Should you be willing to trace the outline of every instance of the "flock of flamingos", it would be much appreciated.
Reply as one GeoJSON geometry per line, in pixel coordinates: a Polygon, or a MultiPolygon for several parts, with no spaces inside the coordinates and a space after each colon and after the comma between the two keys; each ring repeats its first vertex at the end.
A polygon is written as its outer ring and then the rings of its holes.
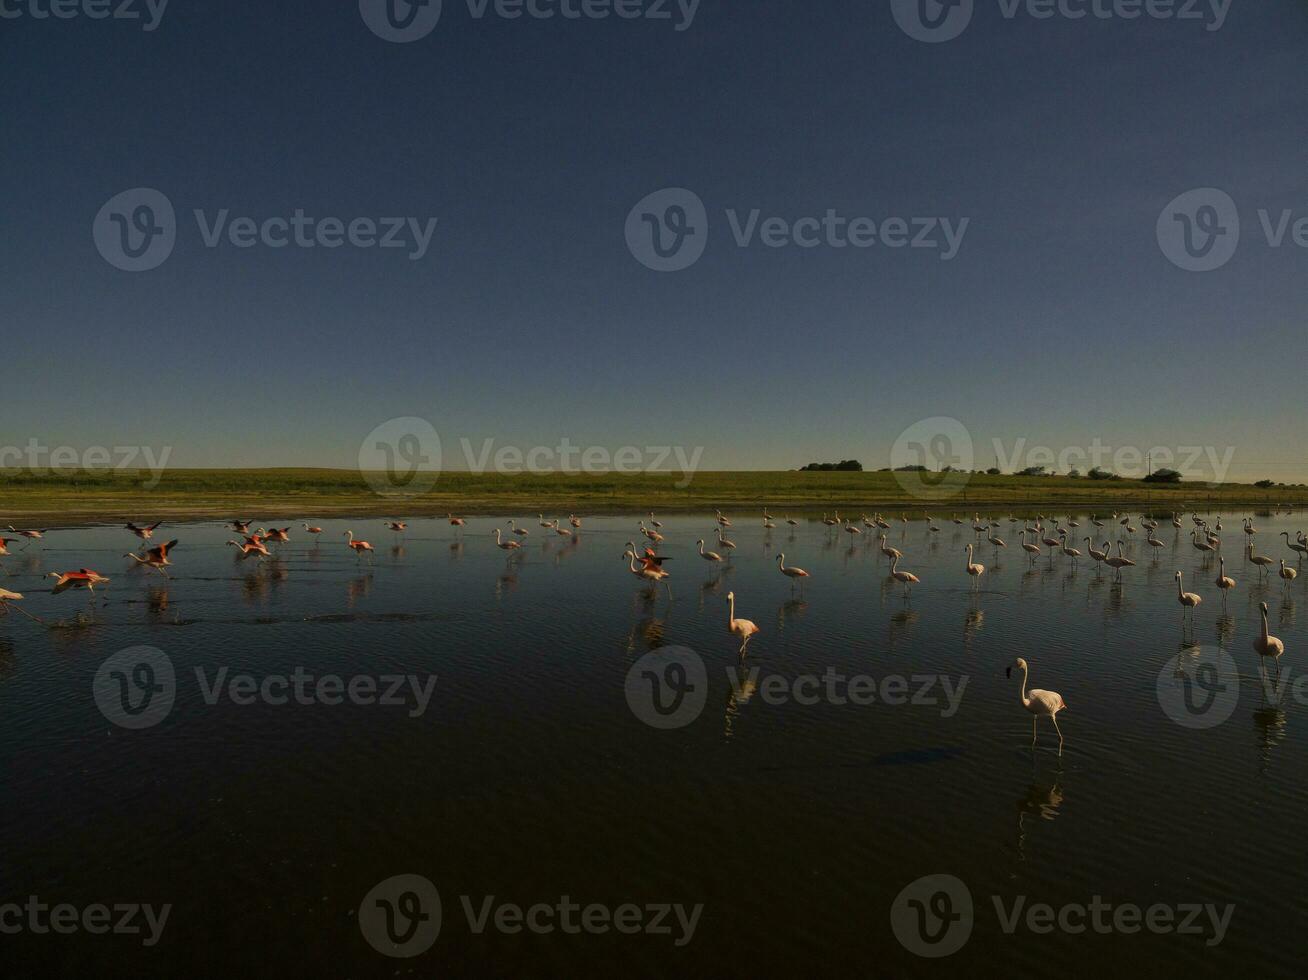
{"type": "MultiPolygon", "coordinates": [[[[1031,561],[1065,559],[1074,567],[1083,554],[1074,544],[1080,525],[1071,515],[1048,530],[1044,514],[1023,524],[1015,515],[1007,518],[1018,534],[1018,544],[1031,561]]],[[[1158,552],[1166,545],[1154,535],[1161,523],[1142,514],[1138,528],[1131,518],[1114,513],[1118,535],[1115,550],[1107,539],[1099,549],[1090,535],[1080,537],[1099,574],[1108,565],[1119,582],[1124,570],[1137,564],[1123,554],[1123,543],[1144,529],[1146,545],[1158,552]]],[[[904,552],[888,544],[885,532],[893,526],[878,513],[858,520],[842,519],[837,511],[833,517],[823,513],[822,522],[831,534],[876,535],[892,579],[904,585],[906,601],[921,578],[899,567],[904,552]]],[[[650,543],[639,552],[630,540],[622,556],[630,573],[654,587],[663,583],[671,600],[669,558],[656,550],[665,541],[661,524],[650,512],[648,525],[640,520],[639,531],[650,543]]],[[[268,545],[289,542],[291,527],[250,530],[252,521],[233,520],[226,525],[243,538],[225,542],[238,550],[238,558],[265,559],[273,555],[268,545]]],[[[1048,717],[1058,733],[1060,755],[1064,741],[1056,717],[1067,705],[1057,692],[1027,688],[1028,663],[1019,657],[1008,669],[1022,671],[1021,703],[1033,715],[1033,744],[1039,717],[1048,717]]],[[[1226,573],[1225,559],[1221,554],[1220,519],[1213,526],[1195,513],[1189,535],[1193,548],[1209,557],[1218,555],[1218,573],[1214,583],[1224,602],[1238,583],[1226,573]]],[[[970,524],[978,540],[965,546],[964,569],[976,591],[987,566],[974,560],[977,551],[989,544],[996,556],[1009,544],[999,536],[1000,522],[974,514],[970,524]]],[[[140,540],[139,550],[123,556],[166,577],[176,539],[156,545],[149,544],[162,521],[151,525],[126,524],[126,529],[140,540]]],[[[89,568],[47,574],[56,580],[52,593],[84,588],[94,597],[96,586],[107,584],[111,579],[89,568]]],[[[717,550],[706,550],[704,540],[697,540],[698,556],[707,563],[728,562],[737,545],[725,536],[733,522],[716,510],[717,550]]],[[[1261,580],[1278,561],[1255,551],[1256,528],[1252,517],[1243,519],[1244,558],[1261,580]]],[[[1262,602],[1260,633],[1252,643],[1259,656],[1279,666],[1285,644],[1268,632],[1268,605],[1262,602]]],[[[753,621],[735,616],[735,592],[727,593],[727,631],[740,640],[740,656],[760,629],[753,621]]],[[[531,531],[509,519],[507,539],[498,525],[491,531],[497,547],[513,557],[531,531]]],[[[546,532],[570,538],[580,533],[583,519],[570,514],[567,529],[557,520],[548,521],[541,514],[537,523],[546,532]]],[[[1185,590],[1181,570],[1174,574],[1183,621],[1204,601],[1200,594],[1185,590]]],[[[14,538],[0,536],[0,559],[10,554],[8,546],[26,538],[28,545],[44,537],[46,530],[9,528],[14,538]]],[[[778,572],[802,590],[810,574],[802,568],[786,564],[784,552],[775,556],[778,572]]],[[[1280,534],[1299,563],[1308,555],[1308,537],[1300,530],[1293,541],[1285,531],[1280,534]]],[[[357,559],[372,558],[373,546],[347,530],[342,534],[357,559]]],[[[23,595],[0,587],[0,615],[8,614],[12,603],[23,599],[23,595]]],[[[1278,575],[1287,587],[1297,576],[1296,568],[1279,559],[1278,575]]],[[[447,513],[446,520],[461,534],[468,520],[447,513]]],[[[407,523],[387,520],[384,527],[399,535],[406,531],[407,523]]],[[[924,512],[928,536],[940,533],[941,527],[924,512]]],[[[1171,521],[1178,534],[1184,527],[1182,514],[1172,513],[1171,521]]],[[[1095,536],[1104,533],[1105,521],[1092,515],[1095,536]]],[[[304,532],[317,538],[324,528],[303,523],[304,532]]],[[[763,529],[777,528],[774,518],[763,510],[763,529]]],[[[782,519],[793,529],[801,523],[785,515],[782,519]]],[[[966,526],[969,522],[953,514],[952,524],[966,526]]]]}

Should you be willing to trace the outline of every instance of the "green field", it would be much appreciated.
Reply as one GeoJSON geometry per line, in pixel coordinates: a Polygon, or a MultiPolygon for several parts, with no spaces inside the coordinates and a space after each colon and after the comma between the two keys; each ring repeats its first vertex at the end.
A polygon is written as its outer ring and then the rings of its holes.
{"type": "Polygon", "coordinates": [[[1095,481],[1062,477],[968,476],[964,485],[914,485],[910,494],[890,472],[707,472],[695,474],[684,487],[681,474],[579,474],[515,475],[443,473],[429,491],[415,496],[378,494],[359,471],[307,469],[215,470],[168,469],[155,487],[145,487],[149,475],[124,471],[55,475],[8,471],[0,474],[0,524],[53,524],[90,521],[324,517],[359,515],[423,515],[502,513],[562,515],[723,509],[735,513],[768,507],[778,517],[789,511],[841,510],[852,516],[875,510],[916,515],[928,508],[939,511],[1000,510],[1021,513],[1035,509],[1133,508],[1165,511],[1243,506],[1299,505],[1308,500],[1308,489],[1300,485],[1264,489],[1242,484],[1202,484],[1158,485],[1129,480],[1095,481]]]}

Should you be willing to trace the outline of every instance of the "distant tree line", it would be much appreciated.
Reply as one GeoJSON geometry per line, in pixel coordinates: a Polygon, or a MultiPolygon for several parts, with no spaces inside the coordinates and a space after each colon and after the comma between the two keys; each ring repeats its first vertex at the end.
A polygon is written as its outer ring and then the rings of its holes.
{"type": "Polygon", "coordinates": [[[863,471],[863,465],[857,460],[852,459],[848,460],[843,460],[837,463],[820,463],[814,462],[800,468],[800,471],[863,471]]]}

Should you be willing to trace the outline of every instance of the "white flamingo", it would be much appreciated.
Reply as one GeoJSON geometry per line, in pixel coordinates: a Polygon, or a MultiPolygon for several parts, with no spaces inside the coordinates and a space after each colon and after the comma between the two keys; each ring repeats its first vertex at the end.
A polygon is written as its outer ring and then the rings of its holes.
{"type": "Polygon", "coordinates": [[[891,576],[898,582],[904,584],[906,597],[910,592],[911,585],[920,583],[919,577],[909,572],[903,571],[899,571],[897,567],[899,559],[897,555],[892,561],[890,572],[891,576]]]}
{"type": "Polygon", "coordinates": [[[966,547],[966,551],[968,556],[966,567],[967,574],[972,577],[973,584],[973,588],[979,587],[980,577],[985,571],[985,565],[973,562],[972,558],[973,554],[973,546],[970,542],[966,547]]]}
{"type": "Polygon", "coordinates": [[[701,538],[697,543],[699,551],[699,555],[706,560],[714,563],[723,561],[721,555],[712,551],[705,551],[704,542],[701,538]]]}
{"type": "Polygon", "coordinates": [[[778,567],[781,573],[786,576],[792,579],[792,591],[794,587],[794,581],[798,580],[802,589],[804,583],[803,580],[811,576],[806,570],[793,566],[786,566],[784,562],[785,555],[782,553],[777,556],[778,567]]]}
{"type": "Polygon", "coordinates": [[[1021,703],[1033,716],[1033,734],[1032,745],[1036,745],[1038,717],[1045,716],[1050,718],[1059,736],[1059,756],[1063,750],[1063,737],[1056,719],[1057,713],[1067,707],[1061,695],[1055,692],[1036,689],[1027,692],[1026,687],[1028,676],[1028,664],[1024,659],[1018,658],[1006,670],[1006,676],[1011,677],[1013,667],[1020,669],[1023,675],[1020,697],[1021,703]]]}
{"type": "Polygon", "coordinates": [[[1187,610],[1193,615],[1193,610],[1199,606],[1202,602],[1202,597],[1196,593],[1183,591],[1182,573],[1179,569],[1175,574],[1177,586],[1178,601],[1183,608],[1183,619],[1187,610]]]}
{"type": "Polygon", "coordinates": [[[752,636],[759,632],[759,628],[754,622],[744,619],[735,618],[735,599],[734,591],[728,593],[727,599],[728,605],[728,631],[741,638],[741,645],[738,652],[743,655],[752,636]]]}

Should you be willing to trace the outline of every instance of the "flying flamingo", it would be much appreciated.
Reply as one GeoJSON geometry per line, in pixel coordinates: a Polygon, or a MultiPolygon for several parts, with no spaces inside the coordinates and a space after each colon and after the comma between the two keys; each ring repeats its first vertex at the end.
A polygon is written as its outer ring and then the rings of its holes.
{"type": "Polygon", "coordinates": [[[1236,584],[1235,580],[1225,575],[1224,568],[1224,558],[1219,558],[1219,575],[1215,582],[1216,586],[1221,590],[1223,606],[1225,605],[1229,591],[1235,588],[1236,584]]]}
{"type": "Polygon", "coordinates": [[[911,584],[920,584],[920,579],[914,574],[904,571],[900,571],[896,568],[900,557],[896,556],[892,561],[890,572],[891,576],[897,581],[905,584],[905,596],[909,595],[911,584]]]}
{"type": "Polygon", "coordinates": [[[128,522],[125,527],[143,541],[148,541],[152,536],[154,531],[163,523],[161,521],[146,527],[137,526],[134,523],[128,522]]]}
{"type": "Polygon", "coordinates": [[[1179,569],[1175,574],[1177,585],[1178,601],[1183,608],[1183,620],[1187,609],[1191,614],[1193,618],[1193,610],[1200,605],[1202,601],[1202,597],[1195,593],[1183,591],[1182,578],[1182,573],[1179,569]]]}
{"type": "Polygon", "coordinates": [[[242,521],[233,519],[225,526],[243,535],[248,533],[252,521],[242,521]]]}
{"type": "Polygon", "coordinates": [[[672,599],[670,585],[666,580],[671,575],[668,571],[661,568],[656,562],[644,563],[638,568],[636,564],[636,556],[633,550],[627,549],[622,557],[630,559],[629,569],[633,575],[655,584],[662,581],[667,589],[669,599],[672,599]]]}
{"type": "Polygon", "coordinates": [[[801,568],[793,566],[786,566],[784,563],[784,553],[777,555],[778,566],[781,573],[792,579],[792,592],[794,587],[794,581],[799,580],[802,592],[803,580],[811,576],[808,572],[801,568]]]}
{"type": "Polygon", "coordinates": [[[965,549],[968,555],[968,560],[966,566],[967,574],[972,577],[973,584],[973,588],[979,587],[980,576],[984,574],[986,567],[982,564],[972,562],[973,550],[973,546],[970,542],[965,549]]]}
{"type": "Polygon", "coordinates": [[[352,530],[348,530],[342,535],[347,537],[347,546],[353,550],[357,558],[361,558],[365,552],[370,553],[374,551],[373,547],[369,542],[361,540],[355,540],[353,534],[352,530]]]}
{"type": "Polygon", "coordinates": [[[404,532],[407,528],[407,523],[398,521],[387,521],[383,523],[386,527],[394,532],[399,533],[404,532]]]}
{"type": "Polygon", "coordinates": [[[502,550],[509,552],[521,548],[520,542],[514,540],[502,541],[500,528],[496,527],[493,531],[496,541],[497,546],[502,550]]]}
{"type": "Polygon", "coordinates": [[[147,550],[144,557],[129,552],[123,557],[129,557],[135,560],[138,564],[145,565],[168,577],[165,567],[171,564],[167,554],[179,542],[175,539],[147,550]]]}
{"type": "Polygon", "coordinates": [[[39,530],[33,529],[28,529],[22,530],[15,528],[12,524],[8,526],[8,530],[24,538],[28,539],[28,545],[24,545],[23,551],[30,545],[31,541],[40,539],[48,532],[48,528],[39,530]]]}
{"type": "Polygon", "coordinates": [[[261,528],[259,533],[268,541],[282,543],[289,542],[289,534],[290,526],[281,529],[273,528],[264,533],[261,528]]]}
{"type": "Polygon", "coordinates": [[[243,543],[231,539],[225,543],[237,548],[242,559],[255,555],[261,560],[271,554],[258,535],[247,538],[243,543]]]}
{"type": "Polygon", "coordinates": [[[752,621],[735,618],[734,607],[735,599],[734,592],[729,592],[727,597],[728,607],[728,631],[741,638],[741,644],[738,653],[744,655],[748,643],[752,636],[759,632],[758,626],[752,621]]]}
{"type": "Polygon", "coordinates": [[[110,579],[90,569],[83,568],[79,570],[61,573],[55,572],[48,573],[45,577],[51,577],[57,580],[52,590],[53,594],[57,594],[68,589],[77,588],[85,588],[90,592],[94,602],[95,585],[108,583],[110,579]]]}
{"type": "Polygon", "coordinates": [[[1024,659],[1019,658],[1006,669],[1006,676],[1011,678],[1011,673],[1014,666],[1024,672],[1020,697],[1021,703],[1033,716],[1033,734],[1032,745],[1036,745],[1037,735],[1037,723],[1040,716],[1050,717],[1059,736],[1059,756],[1063,750],[1063,737],[1056,719],[1057,713],[1067,707],[1061,695],[1055,692],[1033,689],[1028,693],[1026,687],[1028,676],[1028,664],[1024,659]]]}
{"type": "Polygon", "coordinates": [[[8,603],[11,601],[23,600],[23,594],[14,592],[0,588],[0,614],[7,615],[9,610],[8,603]]]}

